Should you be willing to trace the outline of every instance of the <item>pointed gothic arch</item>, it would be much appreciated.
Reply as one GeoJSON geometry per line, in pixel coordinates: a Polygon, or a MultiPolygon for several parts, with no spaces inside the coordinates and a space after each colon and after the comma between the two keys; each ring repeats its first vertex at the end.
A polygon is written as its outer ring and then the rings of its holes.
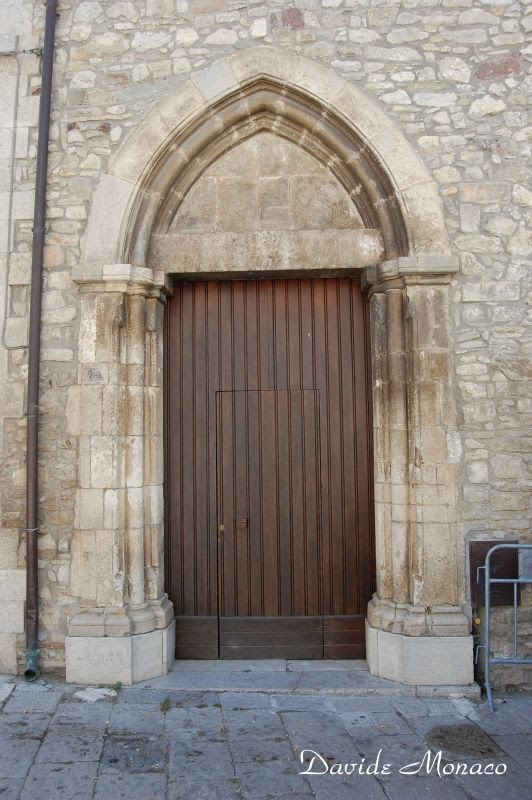
{"type": "Polygon", "coordinates": [[[271,47],[254,47],[216,62],[210,67],[192,74],[189,79],[154,102],[140,125],[131,133],[112,160],[107,173],[102,176],[90,214],[78,273],[79,279],[101,276],[105,265],[121,263],[145,269],[151,234],[208,165],[244,138],[268,129],[305,149],[327,167],[352,196],[367,228],[381,231],[384,247],[383,261],[427,254],[447,256],[449,248],[442,207],[436,184],[404,134],[375,100],[330,70],[299,55],[271,47]]]}

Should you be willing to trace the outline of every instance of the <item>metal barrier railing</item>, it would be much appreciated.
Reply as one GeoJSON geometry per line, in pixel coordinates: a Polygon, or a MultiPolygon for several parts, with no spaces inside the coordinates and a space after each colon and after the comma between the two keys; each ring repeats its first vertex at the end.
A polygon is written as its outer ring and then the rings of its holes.
{"type": "Polygon", "coordinates": [[[481,580],[481,571],[483,571],[484,583],[485,629],[485,644],[477,645],[477,660],[479,649],[485,649],[484,682],[488,704],[490,711],[494,711],[493,693],[491,683],[491,668],[493,664],[504,665],[508,664],[517,665],[532,665],[532,657],[528,658],[518,656],[518,617],[517,613],[518,601],[518,587],[523,584],[532,583],[532,562],[522,559],[521,565],[518,558],[518,576],[511,578],[493,578],[491,572],[491,557],[497,551],[505,549],[521,551],[532,551],[532,544],[506,544],[502,543],[492,547],[487,553],[484,566],[479,567],[477,571],[477,583],[481,580]],[[491,620],[490,616],[491,596],[491,587],[495,584],[513,584],[513,656],[491,656],[491,620]],[[521,574],[522,570],[526,574],[521,574]]]}

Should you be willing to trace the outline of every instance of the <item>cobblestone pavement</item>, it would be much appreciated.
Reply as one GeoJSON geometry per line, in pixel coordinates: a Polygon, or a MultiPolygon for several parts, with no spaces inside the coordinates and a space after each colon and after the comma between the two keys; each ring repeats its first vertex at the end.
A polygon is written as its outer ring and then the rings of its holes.
{"type": "Polygon", "coordinates": [[[522,798],[531,796],[532,695],[522,694],[499,696],[493,715],[472,687],[453,692],[401,686],[369,676],[363,662],[308,663],[275,661],[269,662],[180,662],[168,676],[131,687],[77,687],[46,678],[30,685],[5,676],[0,682],[0,800],[32,800],[39,798],[68,800],[232,800],[252,798],[343,800],[362,797],[366,800],[463,799],[522,798]]]}

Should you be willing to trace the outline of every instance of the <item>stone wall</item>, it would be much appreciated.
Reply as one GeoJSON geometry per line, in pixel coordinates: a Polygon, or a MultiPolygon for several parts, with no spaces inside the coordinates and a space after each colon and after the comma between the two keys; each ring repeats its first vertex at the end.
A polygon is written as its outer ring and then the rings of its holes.
{"type": "MultiPolygon", "coordinates": [[[[190,74],[237,50],[265,43],[294,51],[330,67],[375,99],[404,132],[439,186],[453,253],[460,257],[461,272],[452,280],[452,352],[460,435],[446,443],[459,472],[459,494],[456,500],[460,544],[455,557],[465,597],[467,568],[464,541],[470,537],[530,536],[530,439],[530,341],[527,315],[532,297],[529,266],[531,193],[527,185],[526,69],[532,52],[525,42],[531,19],[524,4],[503,0],[412,0],[382,3],[377,0],[336,0],[258,3],[235,0],[147,0],[59,2],[50,155],[43,325],[40,548],[43,655],[44,665],[61,667],[67,620],[84,606],[79,575],[70,572],[71,543],[82,440],[66,427],[68,387],[78,382],[77,343],[81,299],[70,272],[79,262],[86,221],[98,182],[112,156],[160,98],[186,80],[190,74]]],[[[0,601],[11,603],[0,627],[0,669],[13,670],[22,639],[25,420],[23,415],[36,128],[40,79],[40,58],[30,51],[42,45],[43,4],[3,0],[9,26],[0,39],[1,104],[0,185],[0,293],[6,310],[0,359],[2,436],[1,490],[0,601]]],[[[146,162],[153,153],[146,139],[146,162]]]]}

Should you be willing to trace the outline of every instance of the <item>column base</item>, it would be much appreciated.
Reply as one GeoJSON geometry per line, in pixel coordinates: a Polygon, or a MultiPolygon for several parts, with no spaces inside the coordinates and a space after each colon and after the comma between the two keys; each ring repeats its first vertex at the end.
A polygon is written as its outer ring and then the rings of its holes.
{"type": "Polygon", "coordinates": [[[474,683],[473,666],[473,639],[471,635],[453,636],[411,636],[386,631],[372,627],[366,620],[366,647],[368,668],[371,674],[408,685],[437,686],[463,686],[474,683]]]}
{"type": "Polygon", "coordinates": [[[103,684],[112,685],[118,683],[129,685],[149,678],[160,677],[167,674],[175,659],[175,620],[173,619],[166,627],[132,635],[120,636],[76,636],[68,635],[65,639],[66,681],[70,683],[85,684],[103,684]]]}

